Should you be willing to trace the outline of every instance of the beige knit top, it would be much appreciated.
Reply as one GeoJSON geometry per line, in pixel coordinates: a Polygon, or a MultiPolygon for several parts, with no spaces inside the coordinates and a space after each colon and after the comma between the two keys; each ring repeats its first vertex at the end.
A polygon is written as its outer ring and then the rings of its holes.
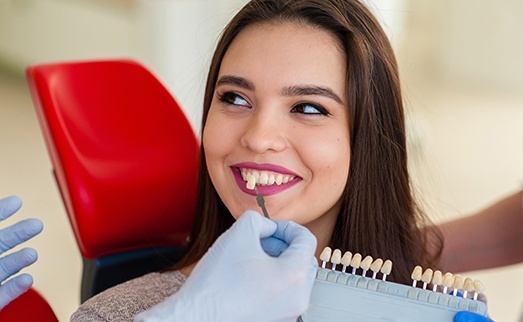
{"type": "Polygon", "coordinates": [[[135,279],[126,282],[111,288],[97,295],[83,303],[71,317],[71,322],[124,322],[132,321],[137,314],[150,308],[161,302],[172,294],[176,293],[185,282],[187,278],[179,271],[170,271],[162,273],[151,273],[135,279]]]}

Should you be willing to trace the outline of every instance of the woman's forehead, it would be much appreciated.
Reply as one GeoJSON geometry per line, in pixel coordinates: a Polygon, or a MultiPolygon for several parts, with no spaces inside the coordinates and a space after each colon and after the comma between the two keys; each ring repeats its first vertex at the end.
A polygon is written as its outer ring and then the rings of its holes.
{"type": "Polygon", "coordinates": [[[337,39],[328,32],[316,27],[301,23],[288,22],[284,23],[258,23],[247,27],[238,34],[226,51],[220,67],[219,78],[225,75],[234,75],[255,82],[262,80],[283,86],[289,86],[299,83],[318,83],[337,89],[343,94],[346,80],[346,58],[337,39]]]}

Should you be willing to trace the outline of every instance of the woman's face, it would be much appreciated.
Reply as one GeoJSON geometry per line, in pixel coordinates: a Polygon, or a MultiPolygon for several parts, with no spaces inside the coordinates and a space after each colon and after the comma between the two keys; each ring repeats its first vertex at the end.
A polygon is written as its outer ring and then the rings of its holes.
{"type": "Polygon", "coordinates": [[[329,33],[313,27],[293,23],[275,24],[265,24],[250,25],[238,35],[227,50],[220,68],[214,95],[203,133],[203,143],[209,175],[220,197],[235,218],[248,209],[260,210],[256,202],[255,192],[246,188],[246,174],[252,174],[258,178],[257,189],[265,198],[270,218],[292,220],[308,227],[314,232],[325,231],[330,234],[340,208],[340,199],[348,177],[350,156],[346,83],[346,59],[338,43],[329,33]]]}

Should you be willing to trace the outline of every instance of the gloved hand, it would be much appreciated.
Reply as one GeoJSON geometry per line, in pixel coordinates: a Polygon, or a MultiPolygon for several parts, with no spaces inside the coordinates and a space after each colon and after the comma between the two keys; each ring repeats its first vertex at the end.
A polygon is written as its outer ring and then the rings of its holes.
{"type": "Polygon", "coordinates": [[[494,322],[494,321],[487,317],[483,316],[473,313],[465,311],[461,312],[459,312],[455,315],[454,320],[454,322],[494,322]]]}
{"type": "Polygon", "coordinates": [[[151,309],[136,316],[134,322],[173,321],[225,321],[229,322],[248,321],[295,322],[298,316],[304,312],[308,306],[318,263],[314,257],[317,242],[313,234],[304,227],[289,221],[270,220],[254,211],[246,211],[229,230],[222,234],[195,267],[185,285],[175,294],[151,309]]]}
{"type": "MultiPolygon", "coordinates": [[[[33,264],[37,259],[37,254],[35,250],[30,248],[25,248],[1,258],[0,259],[0,298],[0,310],[4,308],[7,304],[29,289],[34,281],[29,274],[22,274],[6,281],[8,278],[17,273],[23,268],[33,264]]],[[[27,219],[0,230],[0,255],[19,244],[24,242],[38,234],[42,231],[43,225],[41,221],[37,219],[27,219]]],[[[18,197],[12,196],[0,200],[0,221],[4,220],[12,215],[21,207],[22,203],[18,197]]]]}

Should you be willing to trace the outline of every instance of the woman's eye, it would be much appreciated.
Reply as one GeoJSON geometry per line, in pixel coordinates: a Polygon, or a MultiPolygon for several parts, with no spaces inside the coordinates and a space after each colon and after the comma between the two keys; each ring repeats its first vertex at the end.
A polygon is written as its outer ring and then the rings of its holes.
{"type": "Polygon", "coordinates": [[[311,115],[330,115],[330,113],[324,108],[318,105],[309,103],[302,103],[293,107],[291,110],[292,113],[297,113],[311,115]]]}
{"type": "Polygon", "coordinates": [[[233,105],[249,107],[250,105],[247,101],[239,95],[235,93],[231,92],[226,92],[226,93],[218,95],[220,101],[224,102],[224,103],[233,105]]]}

